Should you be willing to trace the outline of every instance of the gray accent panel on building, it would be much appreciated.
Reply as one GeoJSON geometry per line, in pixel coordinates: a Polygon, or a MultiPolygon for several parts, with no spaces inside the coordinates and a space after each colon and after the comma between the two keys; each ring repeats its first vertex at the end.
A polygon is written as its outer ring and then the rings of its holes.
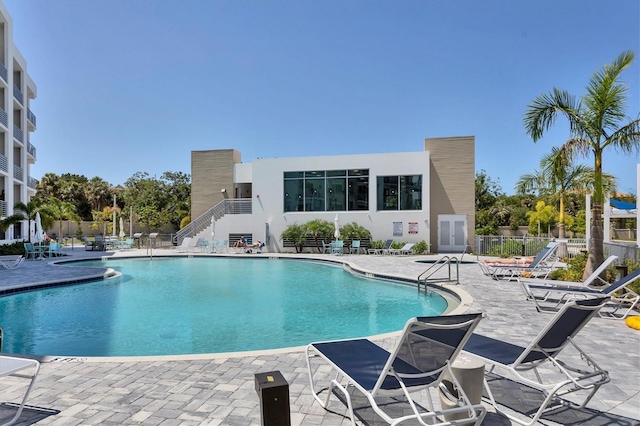
{"type": "Polygon", "coordinates": [[[425,138],[424,149],[430,153],[430,186],[431,208],[430,212],[431,242],[432,251],[437,252],[437,236],[438,214],[458,214],[467,216],[467,226],[468,244],[472,244],[475,238],[475,136],[463,136],[459,137],[425,138]]]}
{"type": "Polygon", "coordinates": [[[223,149],[219,150],[191,151],[191,176],[192,180],[191,191],[191,218],[197,218],[210,208],[225,198],[233,198],[234,192],[233,172],[234,164],[241,163],[241,153],[233,149],[223,149]],[[221,192],[222,188],[226,190],[226,193],[221,192]]]}

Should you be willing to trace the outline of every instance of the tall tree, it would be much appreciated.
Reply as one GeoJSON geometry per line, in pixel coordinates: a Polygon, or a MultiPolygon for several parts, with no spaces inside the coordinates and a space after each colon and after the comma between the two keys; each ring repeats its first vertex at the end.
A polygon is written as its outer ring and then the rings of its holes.
{"type": "Polygon", "coordinates": [[[612,62],[593,74],[586,89],[587,93],[578,100],[566,91],[555,88],[549,93],[540,95],[529,105],[524,117],[524,125],[528,135],[536,142],[543,137],[544,133],[553,125],[558,115],[564,116],[569,121],[570,139],[562,145],[569,157],[594,155],[594,169],[593,214],[588,259],[583,278],[587,277],[604,261],[602,211],[603,197],[603,184],[602,157],[604,150],[610,147],[624,153],[630,153],[640,148],[640,118],[634,119],[626,117],[625,112],[628,88],[620,80],[622,72],[631,65],[636,54],[631,51],[624,51],[612,62]]]}
{"type": "Polygon", "coordinates": [[[76,212],[75,206],[68,202],[65,202],[51,196],[48,200],[47,205],[42,207],[41,210],[54,220],[58,220],[58,238],[62,238],[62,220],[72,220],[78,223],[81,219],[76,212]]]}
{"type": "MultiPolygon", "coordinates": [[[[594,175],[594,168],[581,164],[573,164],[564,148],[553,147],[551,153],[544,155],[540,161],[540,168],[532,174],[522,175],[516,183],[516,192],[522,196],[535,190],[539,195],[548,196],[559,204],[558,232],[560,240],[564,240],[566,236],[565,231],[565,201],[569,193],[577,193],[584,194],[593,189],[594,175]]],[[[615,177],[609,174],[603,173],[603,181],[607,194],[615,189],[615,177]]],[[[563,257],[568,256],[566,243],[561,243],[558,250],[558,256],[563,257]]]]}

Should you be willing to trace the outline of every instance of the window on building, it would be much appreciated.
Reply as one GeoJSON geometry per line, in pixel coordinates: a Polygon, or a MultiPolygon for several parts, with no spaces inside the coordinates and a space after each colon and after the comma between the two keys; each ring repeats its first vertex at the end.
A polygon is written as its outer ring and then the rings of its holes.
{"type": "Polygon", "coordinates": [[[422,175],[408,175],[406,176],[379,176],[377,179],[377,210],[420,210],[422,207],[422,175]]]}
{"type": "Polygon", "coordinates": [[[352,170],[302,171],[284,173],[284,212],[303,211],[335,211],[368,210],[369,169],[354,169],[352,170]]]}

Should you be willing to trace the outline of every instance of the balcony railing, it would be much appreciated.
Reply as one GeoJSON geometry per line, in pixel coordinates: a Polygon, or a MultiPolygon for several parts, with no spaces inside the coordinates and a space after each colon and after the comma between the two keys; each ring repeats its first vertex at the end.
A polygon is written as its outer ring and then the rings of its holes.
{"type": "Polygon", "coordinates": [[[27,151],[35,160],[36,158],[36,147],[32,144],[29,142],[28,141],[27,147],[27,151]]]}
{"type": "Polygon", "coordinates": [[[8,172],[8,158],[5,156],[1,154],[0,155],[0,170],[5,171],[3,172],[8,172]]]}
{"type": "Polygon", "coordinates": [[[8,115],[6,111],[3,110],[5,109],[0,108],[0,123],[1,123],[6,127],[8,127],[8,115]]]}
{"type": "Polygon", "coordinates": [[[24,140],[24,131],[16,125],[14,123],[14,138],[21,142],[25,141],[24,140]]]}
{"type": "Polygon", "coordinates": [[[24,177],[24,172],[22,168],[16,165],[14,165],[13,171],[13,175],[15,179],[22,181],[23,181],[24,177]]]}
{"type": "Polygon", "coordinates": [[[27,109],[27,118],[35,127],[36,125],[36,117],[34,113],[29,109],[27,109]]]}
{"type": "Polygon", "coordinates": [[[0,201],[0,217],[7,217],[8,211],[8,202],[4,201],[0,201]]]}
{"type": "Polygon", "coordinates": [[[27,180],[27,186],[30,188],[35,190],[37,187],[38,182],[37,179],[33,178],[34,177],[29,176],[27,180]]]}
{"type": "Polygon", "coordinates": [[[22,105],[24,105],[23,100],[24,97],[18,86],[14,85],[13,88],[13,94],[15,99],[22,105]]]}
{"type": "Polygon", "coordinates": [[[8,71],[7,69],[1,61],[0,63],[0,77],[2,77],[5,82],[8,82],[8,71]]]}

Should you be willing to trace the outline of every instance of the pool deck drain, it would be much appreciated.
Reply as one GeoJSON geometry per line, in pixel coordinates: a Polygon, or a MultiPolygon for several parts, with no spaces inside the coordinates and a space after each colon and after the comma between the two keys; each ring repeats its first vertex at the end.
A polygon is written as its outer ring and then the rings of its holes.
{"type": "MultiPolygon", "coordinates": [[[[349,425],[345,407],[337,399],[332,399],[331,411],[326,411],[313,401],[309,387],[303,348],[278,350],[244,353],[197,355],[181,357],[95,358],[52,357],[42,364],[41,372],[18,424],[110,425],[133,424],[158,425],[259,425],[260,402],[254,388],[254,374],[279,369],[290,385],[292,425],[349,425]]],[[[594,318],[577,336],[577,343],[611,374],[611,382],[603,386],[588,405],[590,413],[564,413],[548,417],[539,424],[640,425],[640,332],[627,327],[624,322],[594,318]]],[[[526,301],[517,283],[497,282],[485,277],[477,265],[460,265],[460,284],[456,286],[470,296],[460,310],[481,311],[487,315],[480,323],[478,332],[525,345],[550,319],[549,315],[537,313],[532,303],[526,301]]],[[[49,260],[24,262],[18,270],[0,270],[0,289],[59,280],[74,281],[88,277],[82,268],[67,268],[51,265],[49,260]]],[[[378,274],[414,277],[427,268],[416,259],[435,259],[439,256],[393,256],[346,255],[338,259],[348,262],[357,269],[378,274]]],[[[65,258],[72,259],[147,255],[145,250],[99,253],[76,248],[65,258]]],[[[356,394],[354,397],[360,425],[385,425],[368,407],[366,402],[356,394]]],[[[13,400],[23,389],[18,381],[7,389],[4,385],[14,379],[3,378],[0,384],[0,400],[13,400]]],[[[511,421],[492,413],[484,420],[486,425],[510,425],[511,421]]],[[[13,407],[0,403],[0,423],[13,415],[13,407]]],[[[393,334],[377,341],[387,348],[394,343],[393,334]]],[[[169,250],[154,250],[154,255],[182,255],[169,250]]],[[[295,255],[299,257],[328,259],[328,255],[295,255]]],[[[404,410],[407,405],[399,405],[397,410],[404,410]]]]}

